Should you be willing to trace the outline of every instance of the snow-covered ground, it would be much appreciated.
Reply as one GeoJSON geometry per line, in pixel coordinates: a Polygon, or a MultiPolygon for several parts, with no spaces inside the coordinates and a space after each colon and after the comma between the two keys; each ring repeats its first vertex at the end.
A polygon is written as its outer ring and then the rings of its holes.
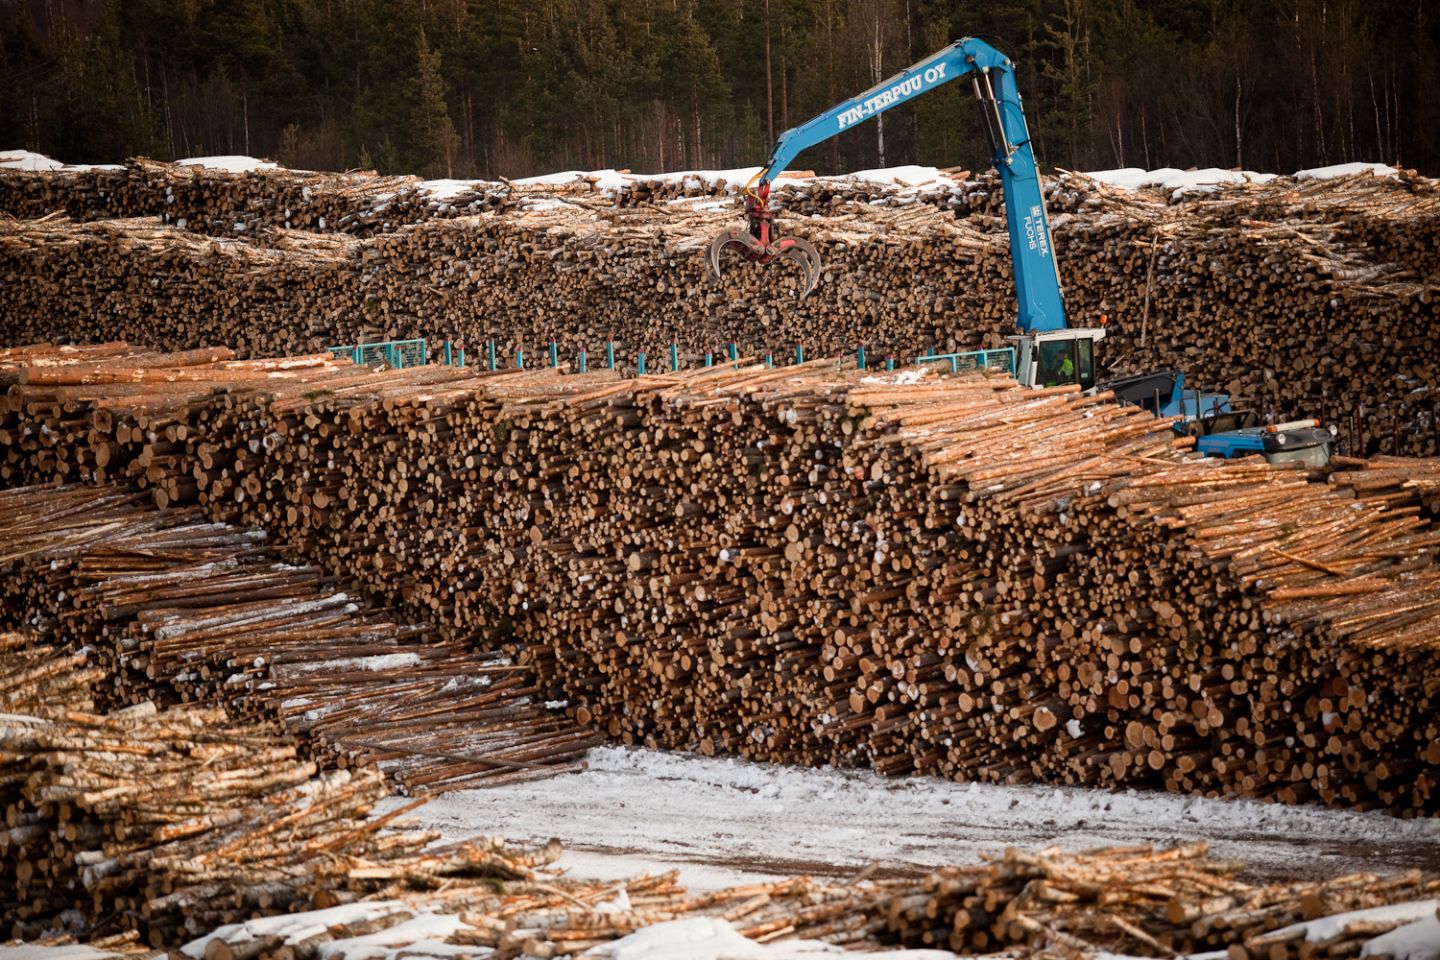
{"type": "Polygon", "coordinates": [[[889,871],[978,862],[980,855],[1014,845],[1040,848],[1053,842],[1072,848],[1151,841],[1162,844],[1208,839],[1216,856],[1246,860],[1255,876],[1273,878],[1440,865],[1440,822],[1251,802],[1210,800],[1147,792],[959,784],[931,778],[884,779],[870,772],[802,769],[650,751],[603,748],[591,752],[587,771],[546,780],[442,795],[415,813],[450,841],[484,833],[537,844],[557,836],[567,849],[560,863],[576,877],[605,880],[676,868],[691,889],[710,889],[784,873],[847,873],[875,864],[889,871]]]}
{"type": "Polygon", "coordinates": [[[801,940],[763,944],[747,940],[727,921],[714,918],[694,918],[655,924],[616,941],[592,949],[583,956],[597,960],[739,960],[811,960],[829,957],[862,956],[867,960],[953,960],[955,954],[938,950],[905,950],[883,951],[858,955],[822,942],[801,940]]]}

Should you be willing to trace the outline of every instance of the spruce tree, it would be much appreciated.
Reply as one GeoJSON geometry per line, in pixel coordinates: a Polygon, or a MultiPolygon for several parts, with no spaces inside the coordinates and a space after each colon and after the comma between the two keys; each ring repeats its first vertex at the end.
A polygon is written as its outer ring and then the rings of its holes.
{"type": "Polygon", "coordinates": [[[416,74],[410,85],[411,103],[408,134],[410,163],[415,172],[428,176],[453,176],[455,150],[459,140],[449,114],[445,93],[445,83],[441,72],[442,60],[441,53],[430,46],[423,26],[418,32],[416,74]]]}

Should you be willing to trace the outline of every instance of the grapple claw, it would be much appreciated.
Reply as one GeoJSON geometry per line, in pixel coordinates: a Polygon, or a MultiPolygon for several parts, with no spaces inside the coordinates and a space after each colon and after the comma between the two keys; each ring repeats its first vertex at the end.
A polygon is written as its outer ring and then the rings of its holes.
{"type": "Polygon", "coordinates": [[[722,275],[721,266],[721,254],[731,248],[746,260],[764,262],[766,252],[763,246],[744,228],[730,228],[716,236],[709,247],[707,258],[709,270],[716,279],[720,279],[722,275]]]}
{"type": "Polygon", "coordinates": [[[746,204],[747,228],[734,227],[727,229],[714,239],[707,250],[707,265],[710,272],[717,280],[721,278],[721,255],[728,250],[736,253],[745,261],[769,266],[779,260],[788,260],[798,265],[804,274],[799,297],[803,300],[817,286],[821,273],[821,262],[819,254],[809,242],[797,237],[780,237],[773,242],[773,214],[768,207],[769,183],[762,180],[757,193],[748,194],[746,204]]]}
{"type": "Polygon", "coordinates": [[[815,247],[807,241],[797,237],[785,237],[777,245],[780,251],[779,258],[792,261],[801,267],[804,277],[799,299],[805,299],[815,288],[821,275],[821,259],[815,247]]]}

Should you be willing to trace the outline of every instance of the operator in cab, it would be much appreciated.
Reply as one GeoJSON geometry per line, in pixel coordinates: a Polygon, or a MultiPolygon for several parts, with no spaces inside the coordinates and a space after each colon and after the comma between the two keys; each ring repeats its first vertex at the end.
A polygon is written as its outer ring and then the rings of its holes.
{"type": "Polygon", "coordinates": [[[1075,383],[1074,366],[1069,342],[1042,344],[1040,351],[1040,367],[1038,381],[1041,386],[1048,387],[1075,383]]]}

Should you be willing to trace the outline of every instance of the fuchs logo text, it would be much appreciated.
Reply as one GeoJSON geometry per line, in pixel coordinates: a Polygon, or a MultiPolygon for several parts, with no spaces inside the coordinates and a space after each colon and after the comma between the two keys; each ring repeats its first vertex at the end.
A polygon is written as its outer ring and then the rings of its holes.
{"type": "Polygon", "coordinates": [[[1024,230],[1027,240],[1028,248],[1043,257],[1048,257],[1050,253],[1047,232],[1045,227],[1043,209],[1038,205],[1033,205],[1030,209],[1029,215],[1024,219],[1024,230]]]}
{"type": "Polygon", "coordinates": [[[916,74],[869,98],[859,105],[843,112],[838,115],[838,128],[843,129],[858,123],[898,102],[906,99],[939,82],[945,78],[947,63],[937,63],[924,70],[923,74],[916,74]]]}

